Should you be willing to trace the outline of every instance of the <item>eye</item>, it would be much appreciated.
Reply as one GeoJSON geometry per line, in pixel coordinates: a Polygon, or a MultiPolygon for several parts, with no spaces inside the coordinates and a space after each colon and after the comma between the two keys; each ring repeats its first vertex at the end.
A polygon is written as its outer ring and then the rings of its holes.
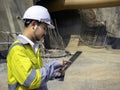
{"type": "Polygon", "coordinates": [[[47,27],[44,27],[44,30],[47,30],[47,27]]]}
{"type": "Polygon", "coordinates": [[[43,24],[42,26],[44,30],[47,30],[47,25],[43,24]]]}

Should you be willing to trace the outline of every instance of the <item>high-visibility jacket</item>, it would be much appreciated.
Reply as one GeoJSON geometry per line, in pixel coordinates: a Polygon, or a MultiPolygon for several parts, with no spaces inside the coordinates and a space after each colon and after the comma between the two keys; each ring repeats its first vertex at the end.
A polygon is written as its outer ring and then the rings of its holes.
{"type": "Polygon", "coordinates": [[[15,46],[11,47],[7,57],[7,62],[8,78],[8,86],[10,90],[28,90],[30,89],[35,90],[40,87],[42,77],[40,73],[40,67],[41,69],[43,65],[42,64],[42,58],[41,60],[39,49],[35,54],[33,48],[28,44],[26,44],[23,46],[19,44],[20,45],[16,45],[14,44],[19,42],[17,41],[15,41],[13,45],[15,46]]]}

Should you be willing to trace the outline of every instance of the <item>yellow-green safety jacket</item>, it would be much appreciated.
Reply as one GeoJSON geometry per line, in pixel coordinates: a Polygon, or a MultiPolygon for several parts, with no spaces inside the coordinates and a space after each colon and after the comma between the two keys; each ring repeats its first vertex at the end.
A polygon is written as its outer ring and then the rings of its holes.
{"type": "MultiPolygon", "coordinates": [[[[25,45],[26,49],[22,46],[21,45],[17,45],[13,47],[10,51],[7,58],[8,75],[8,80],[9,88],[16,88],[17,86],[17,90],[29,90],[24,87],[25,86],[30,88],[28,89],[38,88],[40,87],[40,83],[41,75],[39,69],[40,68],[42,68],[42,61],[39,53],[39,49],[36,54],[35,54],[30,45],[25,45]],[[18,81],[21,85],[25,85],[23,86],[18,85],[18,81]],[[26,52],[29,53],[29,56],[27,56],[26,52]],[[32,79],[29,79],[30,78],[32,79]]],[[[14,42],[16,43],[19,41],[14,42]]]]}
{"type": "Polygon", "coordinates": [[[9,50],[9,52],[7,58],[7,63],[8,79],[8,84],[9,90],[32,90],[30,89],[35,90],[47,90],[46,82],[50,79],[54,78],[55,76],[55,66],[59,66],[60,64],[60,63],[56,61],[48,64],[47,65],[43,67],[42,59],[41,58],[40,54],[40,50],[39,48],[36,54],[33,49],[30,45],[29,43],[23,42],[24,41],[25,41],[23,37],[21,40],[21,37],[17,36],[19,37],[12,45],[9,50]],[[19,39],[20,38],[20,41],[19,39]]]}

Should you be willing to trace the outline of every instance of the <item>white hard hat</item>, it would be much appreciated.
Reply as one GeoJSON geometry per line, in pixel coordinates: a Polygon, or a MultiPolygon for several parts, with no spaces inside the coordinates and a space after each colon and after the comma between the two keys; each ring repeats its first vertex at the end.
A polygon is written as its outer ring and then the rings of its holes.
{"type": "Polygon", "coordinates": [[[55,27],[51,24],[51,20],[50,15],[48,11],[45,7],[37,5],[33,5],[35,6],[32,6],[26,10],[23,16],[23,20],[26,19],[38,20],[39,22],[43,22],[49,25],[48,26],[48,27],[53,29],[55,27]]]}

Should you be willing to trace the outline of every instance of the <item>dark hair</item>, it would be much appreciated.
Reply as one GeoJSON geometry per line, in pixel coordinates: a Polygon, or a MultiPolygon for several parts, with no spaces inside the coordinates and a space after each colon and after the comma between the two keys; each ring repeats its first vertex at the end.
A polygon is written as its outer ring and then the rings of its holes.
{"type": "Polygon", "coordinates": [[[42,23],[36,20],[29,19],[25,19],[23,20],[24,22],[24,26],[27,27],[28,27],[31,22],[34,21],[35,21],[39,24],[42,23]]]}
{"type": "Polygon", "coordinates": [[[30,26],[28,25],[34,20],[29,19],[25,19],[23,20],[24,22],[24,26],[26,27],[30,26]]]}

